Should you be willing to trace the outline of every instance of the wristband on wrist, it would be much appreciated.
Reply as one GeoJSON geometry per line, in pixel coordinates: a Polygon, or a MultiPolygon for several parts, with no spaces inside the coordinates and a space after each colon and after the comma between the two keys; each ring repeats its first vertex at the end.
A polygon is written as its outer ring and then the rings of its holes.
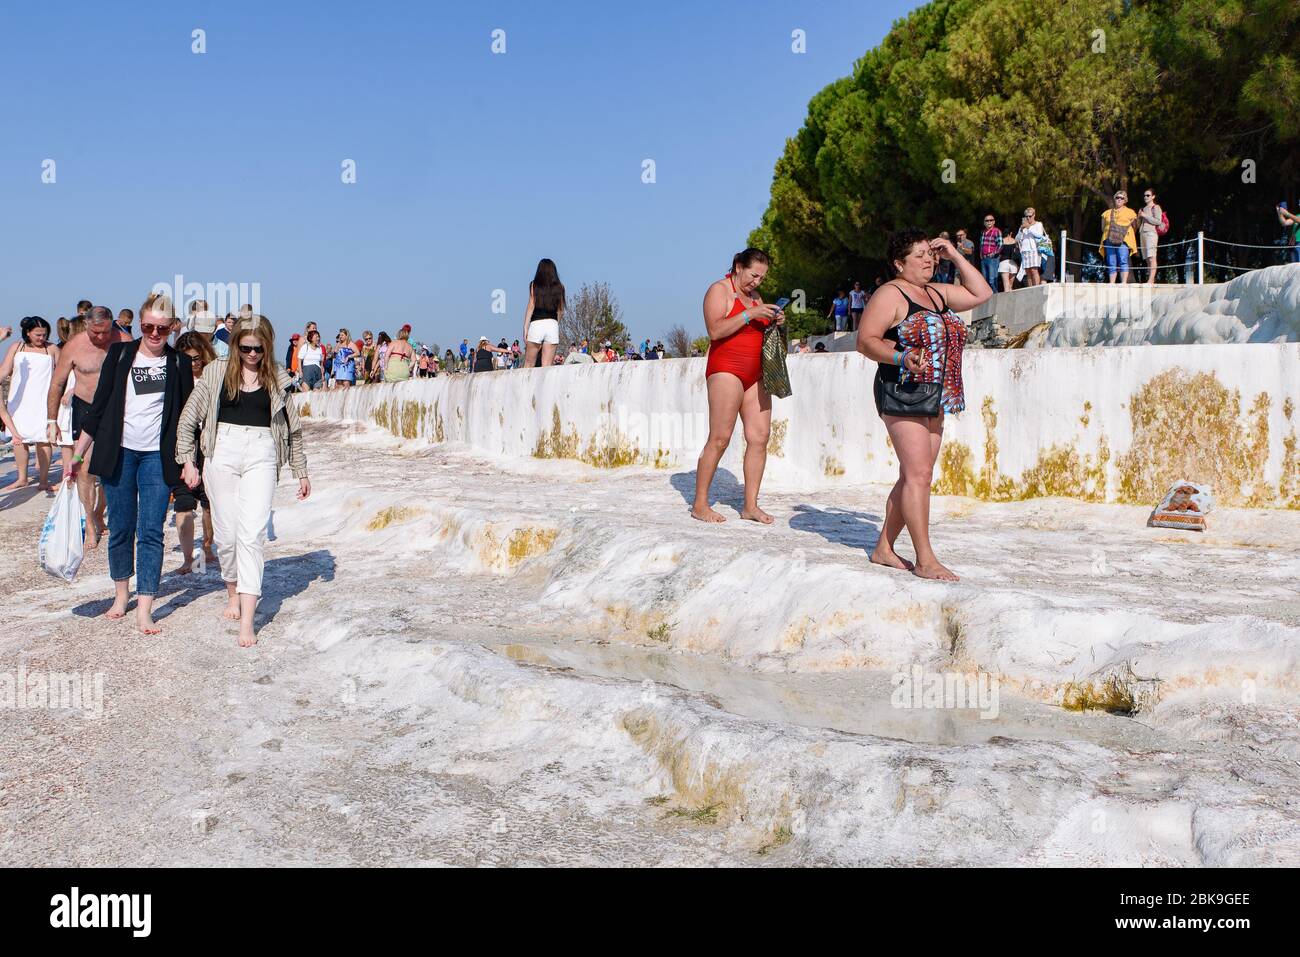
{"type": "Polygon", "coordinates": [[[74,454],[71,459],[74,464],[84,464],[84,457],[79,454],[74,454]]]}
{"type": "Polygon", "coordinates": [[[908,350],[902,349],[896,349],[894,352],[894,359],[897,366],[902,367],[908,350]]]}

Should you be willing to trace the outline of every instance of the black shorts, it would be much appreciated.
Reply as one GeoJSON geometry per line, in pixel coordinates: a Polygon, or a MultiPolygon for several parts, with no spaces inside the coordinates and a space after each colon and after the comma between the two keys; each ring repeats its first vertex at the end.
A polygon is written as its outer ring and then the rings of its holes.
{"type": "Polygon", "coordinates": [[[179,514],[195,511],[198,504],[202,504],[205,510],[210,508],[204,487],[201,483],[192,490],[183,484],[176,486],[173,490],[173,503],[174,511],[179,514]]]}
{"type": "Polygon", "coordinates": [[[71,399],[71,418],[72,438],[74,442],[80,436],[82,429],[82,424],[91,407],[91,403],[81,400],[74,394],[71,399]]]}

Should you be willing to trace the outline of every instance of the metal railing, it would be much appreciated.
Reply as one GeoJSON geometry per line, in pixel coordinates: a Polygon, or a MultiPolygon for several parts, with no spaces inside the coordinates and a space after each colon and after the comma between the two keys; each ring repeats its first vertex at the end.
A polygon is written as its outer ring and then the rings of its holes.
{"type": "MultiPolygon", "coordinates": [[[[1198,231],[1194,238],[1170,242],[1160,242],[1157,249],[1161,252],[1187,246],[1181,261],[1163,262],[1157,266],[1158,272],[1183,270],[1184,284],[1204,284],[1207,266],[1239,274],[1270,266],[1294,262],[1294,247],[1280,242],[1270,245],[1261,245],[1229,242],[1205,236],[1204,231],[1198,231]],[[1206,243],[1229,248],[1272,251],[1278,255],[1278,262],[1246,266],[1220,262],[1207,258],[1206,243]]],[[[1073,243],[1085,250],[1095,249],[1103,244],[1069,238],[1067,230],[1062,230],[1060,234],[1061,248],[1064,254],[1058,272],[1064,275],[1066,266],[1074,266],[1094,275],[1094,280],[1084,277],[1084,281],[1105,281],[1109,270],[1103,258],[1092,253],[1088,262],[1069,259],[1069,243],[1073,243]]],[[[1136,265],[1130,262],[1129,269],[1130,273],[1150,268],[1145,265],[1136,265]]]]}

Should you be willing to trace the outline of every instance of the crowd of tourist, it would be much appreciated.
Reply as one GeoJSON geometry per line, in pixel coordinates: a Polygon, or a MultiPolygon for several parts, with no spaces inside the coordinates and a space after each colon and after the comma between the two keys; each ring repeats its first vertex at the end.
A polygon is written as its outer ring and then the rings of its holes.
{"type": "MultiPolygon", "coordinates": [[[[135,313],[79,302],[75,318],[57,321],[58,344],[51,343],[51,325],[43,317],[27,316],[20,323],[21,338],[0,362],[0,381],[10,380],[2,424],[13,437],[17,475],[3,493],[28,486],[30,451],[35,451],[38,489],[50,493],[51,449],[61,449],[62,480],[74,484],[86,518],[84,548],[95,550],[107,530],[109,571],[115,593],[104,617],[118,620],[128,614],[130,580],[135,577],[135,623],[142,634],[158,634],[152,608],[162,575],[164,528],[169,511],[175,513],[183,560],[171,574],[190,575],[194,561],[195,513],[203,507],[201,561],[218,563],[228,596],[225,618],[239,623],[239,644],[255,643],[254,613],[262,592],[263,554],[273,493],[283,467],[296,477],[300,500],[311,492],[297,411],[289,399],[294,380],[276,361],[273,325],[247,305],[218,323],[198,301],[181,322],[168,296],[152,293],[139,309],[139,338],[134,338],[135,313]]],[[[0,328],[0,342],[12,335],[10,328],[0,328]]]]}

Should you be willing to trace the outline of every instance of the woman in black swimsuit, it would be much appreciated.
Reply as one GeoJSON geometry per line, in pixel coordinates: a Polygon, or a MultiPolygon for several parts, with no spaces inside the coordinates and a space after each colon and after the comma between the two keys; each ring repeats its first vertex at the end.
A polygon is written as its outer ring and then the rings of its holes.
{"type": "Polygon", "coordinates": [[[484,336],[480,338],[477,348],[474,350],[472,372],[490,372],[495,370],[492,357],[493,353],[507,352],[510,350],[490,345],[488,337],[484,336]]]}
{"type": "Polygon", "coordinates": [[[891,237],[888,254],[897,274],[870,298],[858,332],[858,351],[879,364],[874,388],[877,408],[887,429],[900,464],[899,477],[886,501],[884,524],[870,561],[912,572],[920,577],[955,581],[958,577],[939,562],[929,542],[929,502],[933,468],[938,458],[945,415],[965,408],[960,366],[967,328],[954,312],[968,310],[992,297],[992,290],[977,269],[946,239],[931,240],[921,230],[905,230],[891,237]],[[880,410],[886,383],[900,382],[941,383],[938,415],[886,414],[880,410]],[[962,285],[931,283],[938,258],[946,258],[956,266],[962,285]],[[905,524],[917,555],[915,565],[896,555],[893,545],[905,524]]]}

